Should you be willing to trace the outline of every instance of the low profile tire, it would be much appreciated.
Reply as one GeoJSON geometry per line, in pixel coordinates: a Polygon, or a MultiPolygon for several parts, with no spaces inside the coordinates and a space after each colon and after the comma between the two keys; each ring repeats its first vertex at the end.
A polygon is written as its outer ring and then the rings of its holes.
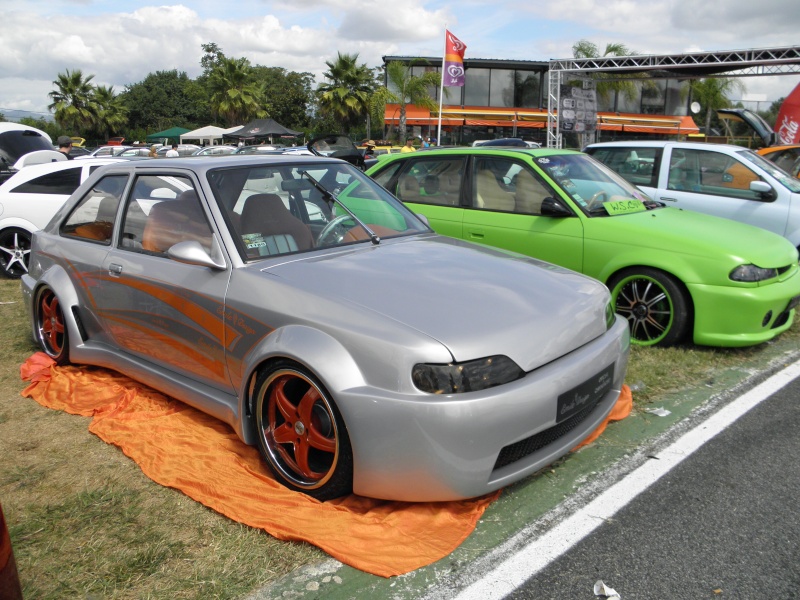
{"type": "Polygon", "coordinates": [[[280,361],[259,373],[255,386],[255,417],[259,450],[278,481],[290,489],[302,492],[320,500],[328,500],[349,494],[352,490],[353,474],[353,456],[348,434],[342,418],[332,398],[315,376],[306,369],[291,361],[280,361]]]}
{"type": "Polygon", "coordinates": [[[67,328],[62,307],[58,298],[50,287],[44,287],[37,293],[35,307],[35,319],[37,340],[43,351],[60,365],[68,362],[69,345],[67,328]]]}
{"type": "Polygon", "coordinates": [[[31,235],[28,231],[18,228],[9,228],[0,232],[0,272],[7,278],[17,279],[28,272],[29,259],[31,246],[31,235]]]}
{"type": "Polygon", "coordinates": [[[669,346],[680,342],[686,337],[691,323],[689,304],[686,292],[676,279],[661,271],[645,267],[623,270],[610,280],[608,286],[611,291],[612,300],[616,313],[628,319],[632,343],[647,346],[669,346]]]}

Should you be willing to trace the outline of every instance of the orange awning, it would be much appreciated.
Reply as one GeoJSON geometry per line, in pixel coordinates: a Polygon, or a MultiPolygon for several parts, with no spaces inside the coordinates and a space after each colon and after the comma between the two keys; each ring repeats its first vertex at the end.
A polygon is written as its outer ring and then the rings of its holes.
{"type": "MultiPolygon", "coordinates": [[[[547,126],[547,110],[541,109],[499,108],[472,106],[443,106],[442,111],[442,125],[458,125],[497,127],[542,128],[547,126]]],[[[700,131],[691,116],[649,115],[642,114],[601,112],[597,116],[597,128],[604,131],[622,131],[634,133],[674,134],[692,134],[700,131]]],[[[410,125],[428,125],[438,123],[438,114],[427,109],[413,105],[406,105],[406,123],[410,125]]],[[[387,104],[385,111],[385,124],[399,125],[399,104],[387,104]]]]}

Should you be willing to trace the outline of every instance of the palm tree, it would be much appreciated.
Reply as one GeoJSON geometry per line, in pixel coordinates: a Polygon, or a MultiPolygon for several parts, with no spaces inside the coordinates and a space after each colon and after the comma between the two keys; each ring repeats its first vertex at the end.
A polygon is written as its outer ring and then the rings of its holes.
{"type": "Polygon", "coordinates": [[[376,119],[384,119],[385,103],[397,103],[399,107],[399,133],[401,141],[406,139],[406,108],[409,104],[423,107],[431,111],[437,110],[438,106],[430,91],[439,87],[441,83],[441,75],[435,71],[427,71],[420,75],[412,75],[412,68],[416,62],[425,62],[423,61],[412,61],[407,64],[399,61],[391,61],[386,65],[387,87],[378,88],[372,103],[372,112],[376,119]]]}
{"type": "Polygon", "coordinates": [[[215,116],[219,116],[228,126],[244,123],[255,118],[262,118],[268,116],[266,108],[266,95],[264,87],[258,84],[249,61],[245,58],[238,59],[223,57],[218,65],[211,69],[208,79],[208,88],[210,92],[210,103],[211,109],[215,116]]]}
{"type": "Polygon", "coordinates": [[[121,96],[115,95],[113,86],[108,87],[104,86],[97,86],[94,91],[94,101],[98,108],[98,113],[96,123],[96,129],[101,138],[108,138],[111,134],[119,132],[123,127],[127,125],[127,109],[121,96]]]}
{"type": "Polygon", "coordinates": [[[730,107],[731,103],[728,97],[728,93],[735,91],[744,91],[745,87],[740,80],[733,78],[719,77],[721,78],[710,78],[693,80],[690,85],[692,98],[697,101],[706,112],[705,127],[705,136],[710,135],[710,131],[712,115],[720,108],[730,107]]]}
{"type": "Polygon", "coordinates": [[[71,72],[67,70],[63,73],[59,73],[57,79],[52,83],[57,87],[47,95],[54,101],[48,107],[54,114],[56,122],[64,129],[75,133],[87,129],[91,130],[95,124],[98,111],[94,98],[94,86],[90,83],[95,75],[89,75],[85,79],[81,70],[77,69],[71,72]]]}
{"type": "MultiPolygon", "coordinates": [[[[595,73],[597,96],[607,104],[613,94],[615,98],[620,93],[629,101],[636,100],[637,90],[633,81],[626,79],[626,75],[614,74],[614,81],[603,81],[611,76],[604,73],[595,73]]],[[[621,43],[610,43],[606,45],[604,53],[601,55],[597,45],[587,40],[580,40],[573,45],[573,57],[577,59],[628,56],[637,54],[621,43]]],[[[614,102],[612,109],[616,111],[616,102],[614,102]]]]}
{"type": "Polygon", "coordinates": [[[335,62],[325,61],[329,70],[322,75],[329,81],[319,85],[317,91],[319,104],[323,112],[333,117],[339,122],[342,133],[346,133],[353,126],[358,123],[362,116],[369,113],[369,103],[373,88],[373,74],[366,64],[357,65],[358,54],[347,54],[337,53],[337,58],[335,62]]]}

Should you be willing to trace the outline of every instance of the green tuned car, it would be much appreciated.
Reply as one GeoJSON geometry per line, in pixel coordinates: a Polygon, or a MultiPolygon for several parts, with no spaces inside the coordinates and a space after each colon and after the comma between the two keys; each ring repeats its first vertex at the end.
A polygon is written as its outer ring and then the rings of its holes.
{"type": "Polygon", "coordinates": [[[800,297],[798,251],[785,239],[768,231],[730,220],[662,206],[596,160],[580,152],[553,149],[445,148],[383,157],[367,173],[428,220],[437,233],[478,242],[535,257],[595,277],[609,286],[617,312],[628,319],[634,343],[645,345],[672,345],[690,336],[695,344],[717,346],[746,346],[768,341],[791,326],[800,297]]]}

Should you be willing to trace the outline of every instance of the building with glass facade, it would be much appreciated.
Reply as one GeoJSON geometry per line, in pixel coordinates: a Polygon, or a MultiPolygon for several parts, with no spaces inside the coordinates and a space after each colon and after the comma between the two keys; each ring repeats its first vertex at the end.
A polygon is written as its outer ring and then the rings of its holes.
{"type": "MultiPolygon", "coordinates": [[[[548,78],[549,63],[545,61],[532,61],[477,59],[465,59],[466,78],[464,87],[444,88],[445,93],[441,104],[442,144],[469,144],[477,140],[516,137],[544,144],[546,138],[548,78]]],[[[668,79],[625,80],[622,86],[597,79],[597,136],[600,141],[623,136],[627,139],[638,137],[657,139],[670,136],[682,136],[699,132],[688,110],[690,103],[688,80],[668,79]]],[[[436,138],[440,115],[417,106],[406,106],[406,121],[409,135],[436,138]]],[[[429,71],[441,72],[441,58],[384,56],[384,64],[399,61],[410,65],[414,76],[429,71]]],[[[395,104],[388,104],[385,113],[386,137],[396,136],[399,107],[395,104]]],[[[440,88],[429,90],[432,97],[439,103],[440,88]]]]}

